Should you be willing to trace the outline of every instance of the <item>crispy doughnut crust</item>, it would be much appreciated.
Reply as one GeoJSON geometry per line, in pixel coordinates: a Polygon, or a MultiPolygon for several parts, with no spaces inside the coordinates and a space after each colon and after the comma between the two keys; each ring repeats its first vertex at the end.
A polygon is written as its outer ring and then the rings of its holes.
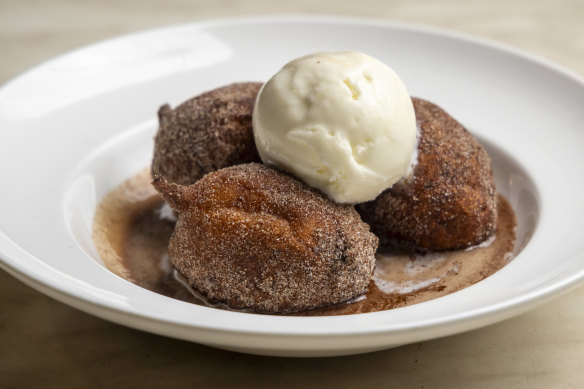
{"type": "Polygon", "coordinates": [[[185,185],[193,183],[207,173],[236,164],[260,161],[253,137],[252,124],[252,113],[256,97],[262,84],[255,82],[236,83],[215,89],[197,96],[181,104],[175,109],[171,109],[169,105],[162,106],[159,111],[159,127],[155,140],[152,168],[152,175],[161,175],[171,181],[185,185]]]}
{"type": "Polygon", "coordinates": [[[171,183],[160,177],[155,177],[153,185],[180,215],[169,245],[170,262],[185,276],[192,286],[212,301],[226,302],[233,309],[248,309],[258,312],[291,312],[339,303],[353,299],[366,292],[374,267],[378,240],[351,205],[338,204],[303,183],[284,173],[257,163],[251,163],[226,168],[208,174],[194,184],[186,186],[171,183]]]}
{"type": "Polygon", "coordinates": [[[496,226],[496,196],[490,159],[485,150],[467,130],[437,105],[417,98],[413,98],[417,121],[420,132],[418,147],[418,160],[413,172],[413,176],[399,182],[372,201],[358,205],[357,209],[381,240],[384,246],[401,249],[454,250],[479,244],[494,233],[496,226]]]}

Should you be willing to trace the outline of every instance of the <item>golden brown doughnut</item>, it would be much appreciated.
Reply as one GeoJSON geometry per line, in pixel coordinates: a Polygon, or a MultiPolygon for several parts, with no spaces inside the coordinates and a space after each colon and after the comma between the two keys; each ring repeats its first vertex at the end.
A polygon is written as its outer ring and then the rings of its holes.
{"type": "Polygon", "coordinates": [[[420,133],[418,145],[418,160],[413,172],[413,176],[399,182],[372,201],[358,205],[357,209],[381,240],[384,246],[406,249],[451,250],[477,245],[492,235],[496,227],[496,196],[490,159],[485,150],[467,130],[437,105],[414,97],[413,101],[420,133]]]}
{"type": "Polygon", "coordinates": [[[249,309],[259,312],[291,312],[348,301],[366,292],[375,263],[375,252],[379,241],[352,206],[338,204],[289,175],[257,163],[252,163],[225,168],[208,174],[189,187],[171,183],[160,177],[156,177],[153,184],[179,216],[169,247],[170,262],[184,275],[192,286],[212,301],[224,302],[234,309],[249,309]]]}
{"type": "Polygon", "coordinates": [[[173,110],[166,104],[159,109],[159,128],[155,138],[154,152],[152,164],[152,174],[164,176],[171,181],[182,184],[191,184],[207,173],[236,164],[260,161],[253,137],[252,126],[252,113],[256,97],[262,84],[255,82],[230,84],[202,94],[185,102],[173,110]]]}

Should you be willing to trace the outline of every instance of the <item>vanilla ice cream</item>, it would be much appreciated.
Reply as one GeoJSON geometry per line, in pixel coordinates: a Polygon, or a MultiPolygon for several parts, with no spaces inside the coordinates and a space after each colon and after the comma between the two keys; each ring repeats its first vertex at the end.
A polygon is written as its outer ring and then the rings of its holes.
{"type": "Polygon", "coordinates": [[[295,59],[287,64],[263,86],[257,98],[253,114],[253,128],[256,145],[263,162],[289,172],[313,187],[318,188],[337,202],[355,203],[373,200],[376,196],[402,178],[411,165],[416,147],[416,121],[413,107],[409,94],[399,77],[388,67],[378,60],[360,52],[347,51],[318,53],[295,59]]]}

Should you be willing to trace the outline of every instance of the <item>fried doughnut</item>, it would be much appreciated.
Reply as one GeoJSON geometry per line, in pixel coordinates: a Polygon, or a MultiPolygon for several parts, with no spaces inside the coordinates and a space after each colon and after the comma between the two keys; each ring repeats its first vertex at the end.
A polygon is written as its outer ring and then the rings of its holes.
{"type": "Polygon", "coordinates": [[[357,206],[358,211],[381,240],[384,246],[403,249],[454,250],[476,245],[487,239],[494,233],[496,226],[496,196],[490,159],[486,152],[474,137],[460,124],[439,107],[427,101],[414,98],[413,103],[420,132],[418,146],[418,160],[412,176],[399,182],[385,191],[374,200],[357,206]]]}
{"type": "Polygon", "coordinates": [[[231,84],[202,94],[183,103],[173,110],[169,105],[163,105],[158,112],[159,120],[159,128],[155,138],[152,172],[153,176],[160,175],[171,181],[187,185],[193,183],[207,173],[236,164],[261,161],[256,149],[252,129],[252,113],[256,97],[262,84],[255,82],[231,84]]]}
{"type": "Polygon", "coordinates": [[[339,303],[353,299],[366,292],[374,267],[378,240],[352,206],[339,204],[290,176],[261,164],[253,163],[225,168],[208,174],[189,187],[171,183],[160,177],[155,177],[153,184],[179,216],[169,247],[170,260],[174,267],[183,274],[192,286],[212,301],[224,302],[233,309],[248,309],[258,312],[286,313],[339,303]]]}

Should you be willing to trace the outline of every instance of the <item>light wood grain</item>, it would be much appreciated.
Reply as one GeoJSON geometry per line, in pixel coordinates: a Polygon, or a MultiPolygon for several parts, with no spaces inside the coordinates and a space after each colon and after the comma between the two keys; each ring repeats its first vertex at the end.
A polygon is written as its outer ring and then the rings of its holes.
{"type": "MultiPolygon", "coordinates": [[[[27,287],[4,272],[0,272],[0,388],[85,387],[272,387],[277,381],[282,388],[366,387],[463,388],[521,387],[532,388],[584,388],[584,287],[580,287],[549,303],[508,321],[464,334],[366,355],[323,359],[288,359],[251,356],[223,351],[136,331],[89,316],[50,299],[27,287]]],[[[57,0],[48,1],[0,0],[0,83],[49,58],[80,46],[125,33],[177,23],[230,16],[284,13],[326,13],[380,18],[427,24],[470,33],[502,42],[551,60],[584,75],[584,2],[577,0],[542,1],[514,0],[505,1],[421,0],[410,1],[356,0],[329,1],[295,0],[276,2],[267,0],[231,1],[144,0],[92,1],[57,0]]]]}

